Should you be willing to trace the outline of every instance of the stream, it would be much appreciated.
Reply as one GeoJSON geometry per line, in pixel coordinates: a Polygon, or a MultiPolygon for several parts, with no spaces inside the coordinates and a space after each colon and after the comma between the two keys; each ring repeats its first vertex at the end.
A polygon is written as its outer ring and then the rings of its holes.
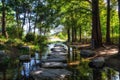
{"type": "MultiPolygon", "coordinates": [[[[74,74],[71,76],[72,77],[66,80],[70,80],[120,80],[119,76],[119,72],[114,70],[110,68],[104,67],[106,68],[100,69],[95,69],[95,70],[90,68],[88,65],[89,61],[86,60],[80,57],[78,49],[74,47],[71,47],[64,45],[67,50],[68,50],[68,62],[74,62],[79,61],[80,63],[76,65],[72,66],[69,66],[68,70],[72,72],[74,74]],[[95,79],[93,78],[94,75],[97,78],[95,79]]],[[[36,52],[34,57],[31,58],[30,62],[25,62],[22,64],[21,75],[22,76],[29,78],[31,76],[30,73],[30,72],[39,68],[40,68],[40,64],[41,64],[39,53],[36,52]]],[[[48,54],[49,53],[51,52],[51,48],[52,48],[56,45],[54,44],[49,44],[47,47],[47,48],[46,52],[42,53],[42,59],[46,59],[46,58],[48,54]]],[[[30,79],[25,79],[25,80],[29,80],[30,79]]],[[[22,77],[22,79],[20,80],[24,80],[22,77]]],[[[63,45],[64,44],[60,43],[61,44],[63,45]]],[[[32,78],[31,80],[33,80],[32,78]]]]}

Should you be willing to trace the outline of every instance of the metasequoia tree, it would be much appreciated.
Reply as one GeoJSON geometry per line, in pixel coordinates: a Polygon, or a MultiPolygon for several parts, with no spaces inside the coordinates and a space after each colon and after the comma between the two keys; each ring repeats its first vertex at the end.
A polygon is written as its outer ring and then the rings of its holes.
{"type": "Polygon", "coordinates": [[[92,47],[94,48],[98,48],[102,46],[102,38],[101,31],[100,22],[99,11],[99,7],[98,3],[99,5],[99,0],[92,0],[92,47]]]}
{"type": "Polygon", "coordinates": [[[6,8],[5,0],[2,0],[2,34],[5,38],[9,38],[8,37],[6,30],[6,10],[5,6],[6,8]]]}
{"type": "Polygon", "coordinates": [[[110,0],[107,0],[107,17],[106,30],[106,43],[109,44],[111,43],[110,34],[110,0]]]}
{"type": "Polygon", "coordinates": [[[119,47],[118,45],[119,49],[118,53],[120,53],[120,0],[118,0],[118,12],[119,24],[119,47]]]}

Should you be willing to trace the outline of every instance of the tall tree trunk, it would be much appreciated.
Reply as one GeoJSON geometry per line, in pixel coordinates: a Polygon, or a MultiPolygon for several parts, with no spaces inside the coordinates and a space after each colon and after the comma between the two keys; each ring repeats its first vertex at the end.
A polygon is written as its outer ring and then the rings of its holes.
{"type": "Polygon", "coordinates": [[[18,22],[19,17],[17,7],[16,9],[16,19],[17,27],[19,27],[19,20],[18,22]]]}
{"type": "Polygon", "coordinates": [[[19,22],[19,14],[17,8],[17,6],[15,11],[16,13],[16,22],[17,24],[16,25],[17,29],[16,27],[17,31],[17,37],[20,38],[19,33],[20,32],[18,27],[20,27],[19,22]]]}
{"type": "Polygon", "coordinates": [[[82,29],[80,25],[79,30],[79,39],[80,43],[81,41],[82,33],[81,35],[82,29]]]}
{"type": "Polygon", "coordinates": [[[37,24],[37,13],[35,17],[34,29],[34,35],[35,33],[35,32],[37,24]]]}
{"type": "Polygon", "coordinates": [[[98,3],[99,5],[99,0],[92,0],[92,47],[94,48],[98,48],[102,46],[102,37],[101,32],[100,21],[99,12],[99,8],[98,3]]]}
{"type": "Polygon", "coordinates": [[[24,30],[24,26],[26,21],[25,22],[26,18],[26,13],[25,11],[23,19],[22,30],[24,30]]]}
{"type": "Polygon", "coordinates": [[[74,25],[72,25],[72,42],[75,42],[74,35],[75,37],[74,32],[74,25]]]}
{"type": "Polygon", "coordinates": [[[6,30],[6,13],[5,4],[5,0],[2,0],[2,34],[5,38],[9,38],[8,37],[6,30]]]}
{"type": "Polygon", "coordinates": [[[74,35],[76,35],[74,37],[76,43],[77,40],[77,29],[75,25],[74,31],[74,35]]]}
{"type": "Polygon", "coordinates": [[[118,44],[119,49],[118,53],[120,54],[120,0],[118,0],[118,12],[119,24],[119,46],[118,44]]]}
{"type": "Polygon", "coordinates": [[[31,13],[29,11],[28,15],[29,13],[28,23],[29,21],[29,28],[28,32],[31,32],[31,13]]]}
{"type": "Polygon", "coordinates": [[[69,43],[70,41],[70,28],[68,27],[67,29],[68,41],[69,43]]]}
{"type": "Polygon", "coordinates": [[[106,44],[110,44],[111,43],[110,34],[110,0],[107,0],[107,18],[106,31],[106,44]]]}

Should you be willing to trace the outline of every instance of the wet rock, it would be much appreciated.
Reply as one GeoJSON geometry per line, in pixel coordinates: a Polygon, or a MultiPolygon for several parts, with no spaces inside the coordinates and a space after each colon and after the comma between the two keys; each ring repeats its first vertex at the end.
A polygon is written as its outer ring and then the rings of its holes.
{"type": "Polygon", "coordinates": [[[20,61],[23,62],[29,62],[31,58],[30,55],[21,55],[19,58],[20,61]]]}
{"type": "Polygon", "coordinates": [[[64,48],[55,47],[51,49],[51,51],[56,52],[64,52],[68,51],[64,48]]]}
{"type": "Polygon", "coordinates": [[[90,68],[101,69],[105,66],[105,61],[104,57],[100,57],[96,58],[90,61],[88,65],[89,65],[90,68]]]}
{"type": "Polygon", "coordinates": [[[80,52],[80,56],[84,58],[92,57],[95,56],[95,52],[91,50],[81,50],[80,52]]]}
{"type": "Polygon", "coordinates": [[[68,53],[60,52],[52,52],[47,55],[49,56],[55,55],[58,56],[67,56],[68,53]]]}
{"type": "Polygon", "coordinates": [[[63,44],[59,43],[60,44],[55,44],[54,47],[60,47],[64,48],[65,46],[63,44]]]}
{"type": "Polygon", "coordinates": [[[53,55],[48,56],[46,59],[42,59],[43,62],[67,62],[67,60],[66,56],[53,55]]]}
{"type": "Polygon", "coordinates": [[[46,63],[42,63],[42,67],[45,68],[63,68],[67,67],[67,64],[60,62],[44,62],[46,63]]]}

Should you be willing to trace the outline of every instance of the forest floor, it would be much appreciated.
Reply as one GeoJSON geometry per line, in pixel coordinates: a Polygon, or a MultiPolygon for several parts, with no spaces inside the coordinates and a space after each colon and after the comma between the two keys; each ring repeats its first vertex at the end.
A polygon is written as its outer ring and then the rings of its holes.
{"type": "Polygon", "coordinates": [[[97,49],[92,49],[90,45],[91,44],[77,44],[73,45],[70,46],[73,46],[79,49],[79,50],[84,49],[88,49],[94,51],[95,51],[96,55],[92,57],[87,58],[87,59],[91,59],[89,60],[99,57],[103,57],[105,60],[105,66],[108,67],[112,68],[118,71],[120,71],[119,68],[120,70],[120,54],[118,54],[118,46],[116,45],[105,45],[104,43],[103,47],[101,47],[97,49]]]}
{"type": "Polygon", "coordinates": [[[89,44],[72,44],[74,45],[70,45],[70,46],[78,48],[80,50],[84,49],[88,49],[94,51],[95,51],[96,55],[93,57],[95,57],[105,56],[103,57],[108,56],[114,55],[118,53],[118,46],[116,45],[103,45],[102,47],[95,49],[91,48],[91,45],[89,44]]]}

